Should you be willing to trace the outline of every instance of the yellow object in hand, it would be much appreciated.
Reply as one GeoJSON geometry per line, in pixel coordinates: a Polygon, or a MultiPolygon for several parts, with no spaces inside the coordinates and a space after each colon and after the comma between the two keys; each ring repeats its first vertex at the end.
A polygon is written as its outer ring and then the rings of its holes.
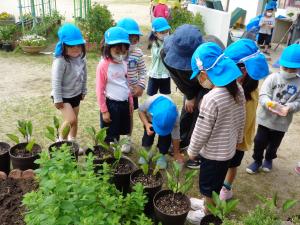
{"type": "Polygon", "coordinates": [[[266,103],[267,107],[269,107],[271,108],[275,107],[275,103],[273,101],[269,101],[266,103]]]}

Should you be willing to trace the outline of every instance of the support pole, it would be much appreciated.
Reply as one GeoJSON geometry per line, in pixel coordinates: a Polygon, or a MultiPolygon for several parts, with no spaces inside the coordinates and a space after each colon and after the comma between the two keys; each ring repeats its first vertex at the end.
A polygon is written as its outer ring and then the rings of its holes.
{"type": "Polygon", "coordinates": [[[19,0],[19,8],[20,18],[22,26],[22,30],[24,33],[24,21],[23,17],[22,4],[21,0],[19,0]]]}

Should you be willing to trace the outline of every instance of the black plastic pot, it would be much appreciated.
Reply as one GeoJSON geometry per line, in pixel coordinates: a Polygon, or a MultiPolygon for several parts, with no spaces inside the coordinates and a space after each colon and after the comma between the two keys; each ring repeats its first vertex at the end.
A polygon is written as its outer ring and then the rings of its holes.
{"type": "MultiPolygon", "coordinates": [[[[145,206],[144,211],[144,212],[147,216],[152,217],[154,212],[153,199],[156,193],[161,190],[163,182],[163,180],[162,176],[160,172],[159,171],[156,175],[157,179],[161,181],[160,182],[157,186],[153,187],[150,187],[144,186],[144,190],[148,199],[148,201],[145,206]]],[[[139,175],[143,174],[143,171],[140,169],[137,170],[131,173],[130,177],[130,181],[131,189],[136,183],[134,182],[134,178],[139,176],[139,175]]],[[[152,173],[153,171],[154,170],[149,170],[149,173],[152,173]]]]}
{"type": "Polygon", "coordinates": [[[60,142],[56,142],[52,144],[48,147],[48,150],[51,158],[51,153],[53,150],[53,148],[57,148],[58,150],[63,144],[67,144],[66,145],[71,147],[71,152],[72,154],[76,159],[77,162],[78,160],[79,145],[77,143],[68,141],[58,141],[60,142]]]}
{"type": "MultiPolygon", "coordinates": [[[[125,197],[126,195],[126,194],[130,192],[130,174],[137,168],[134,162],[133,162],[128,158],[123,157],[120,159],[120,163],[126,164],[130,165],[131,170],[127,173],[114,173],[114,175],[112,179],[112,181],[115,185],[118,190],[122,192],[125,197]]],[[[111,165],[115,162],[115,159],[113,158],[109,158],[104,161],[111,165]]]]}
{"type": "Polygon", "coordinates": [[[23,157],[21,156],[17,156],[17,151],[23,149],[23,150],[27,147],[25,146],[29,143],[20,143],[10,148],[9,153],[13,168],[14,169],[18,169],[22,170],[33,169],[33,170],[38,168],[40,166],[39,165],[34,163],[35,160],[39,158],[39,154],[41,151],[41,146],[37,144],[34,144],[33,149],[31,155],[23,157]]]}
{"type": "Polygon", "coordinates": [[[183,213],[178,215],[171,215],[164,212],[160,210],[156,204],[156,201],[160,198],[171,193],[174,193],[170,190],[162,190],[158,192],[157,192],[153,200],[154,210],[156,218],[158,221],[162,222],[162,225],[171,225],[169,224],[176,225],[184,225],[188,213],[190,209],[190,205],[191,205],[189,198],[185,195],[181,194],[184,200],[185,201],[186,201],[189,206],[187,210],[183,213]]]}
{"type": "Polygon", "coordinates": [[[2,49],[7,52],[13,51],[13,45],[10,43],[3,43],[2,45],[2,49]]]}
{"type": "Polygon", "coordinates": [[[203,217],[200,223],[200,225],[211,225],[209,224],[217,225],[221,225],[223,223],[221,219],[215,216],[210,214],[211,215],[207,215],[203,217]]]}
{"type": "Polygon", "coordinates": [[[10,171],[10,159],[9,152],[10,146],[9,144],[4,142],[0,142],[0,148],[4,151],[0,152],[0,171],[2,171],[6,173],[8,175],[10,171]]]}

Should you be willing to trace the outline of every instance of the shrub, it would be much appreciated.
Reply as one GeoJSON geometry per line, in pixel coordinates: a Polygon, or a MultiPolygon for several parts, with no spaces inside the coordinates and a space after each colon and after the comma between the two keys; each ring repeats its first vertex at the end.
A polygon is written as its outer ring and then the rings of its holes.
{"type": "Polygon", "coordinates": [[[199,28],[203,35],[205,34],[204,25],[204,23],[202,17],[200,13],[198,13],[195,15],[185,9],[181,8],[174,8],[171,12],[171,18],[169,21],[169,23],[171,27],[172,32],[178,27],[184,24],[190,24],[195,25],[199,28]]]}
{"type": "Polygon", "coordinates": [[[78,26],[79,26],[84,34],[85,37],[88,42],[93,42],[100,43],[103,37],[103,35],[106,30],[114,25],[114,21],[112,17],[112,15],[105,5],[101,5],[97,3],[94,3],[86,18],[84,19],[78,19],[77,17],[77,22],[78,26]]]}
{"type": "Polygon", "coordinates": [[[25,221],[27,225],[38,225],[42,224],[55,225],[98,225],[102,224],[109,225],[121,224],[128,225],[142,224],[147,225],[153,223],[143,214],[143,210],[146,199],[143,193],[143,188],[141,184],[136,185],[133,192],[124,197],[110,182],[110,168],[105,162],[100,176],[94,173],[93,158],[90,154],[87,158],[85,166],[78,166],[72,158],[69,148],[64,144],[59,151],[54,151],[51,156],[51,161],[48,155],[44,150],[40,155],[40,159],[36,161],[40,165],[40,169],[36,170],[37,178],[39,185],[39,189],[35,192],[28,193],[24,196],[23,203],[27,210],[25,217],[25,221]]]}
{"type": "Polygon", "coordinates": [[[8,43],[12,42],[15,38],[15,36],[18,30],[17,26],[13,24],[14,25],[10,25],[0,26],[0,40],[4,43],[8,43]]]}

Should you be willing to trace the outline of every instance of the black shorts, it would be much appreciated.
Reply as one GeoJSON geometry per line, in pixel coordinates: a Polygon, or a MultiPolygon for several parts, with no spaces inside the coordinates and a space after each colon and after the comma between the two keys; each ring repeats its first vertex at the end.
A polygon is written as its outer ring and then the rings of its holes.
{"type": "Polygon", "coordinates": [[[135,110],[139,108],[138,97],[133,97],[133,101],[134,109],[135,110]]]}
{"type": "Polygon", "coordinates": [[[158,93],[158,91],[162,94],[171,94],[171,82],[170,78],[161,79],[157,79],[155,78],[149,77],[147,90],[147,94],[150,96],[152,96],[158,93]]]}
{"type": "Polygon", "coordinates": [[[205,196],[205,197],[209,197],[211,198],[213,190],[214,191],[219,194],[221,189],[223,185],[224,180],[226,176],[230,160],[224,161],[220,161],[210,160],[203,157],[201,157],[201,161],[199,179],[199,185],[201,194],[205,196]]]}
{"type": "MultiPolygon", "coordinates": [[[[82,94],[80,94],[74,97],[68,98],[63,98],[63,103],[69,103],[72,107],[73,108],[78,107],[80,104],[81,99],[82,101],[82,94]]],[[[51,96],[51,97],[53,101],[53,96],[51,96]]]]}
{"type": "Polygon", "coordinates": [[[241,165],[241,162],[244,156],[244,151],[238,150],[236,150],[236,152],[234,156],[230,161],[229,166],[229,168],[237,167],[241,165]]]}
{"type": "Polygon", "coordinates": [[[259,33],[258,37],[258,41],[257,41],[259,45],[269,45],[271,43],[272,35],[271,33],[271,35],[260,33],[259,33]]]}
{"type": "Polygon", "coordinates": [[[107,132],[107,136],[105,141],[108,143],[120,139],[120,135],[126,135],[130,133],[130,115],[129,102],[127,101],[118,101],[107,99],[106,98],[106,102],[108,109],[108,111],[110,114],[111,123],[105,123],[103,120],[102,113],[100,113],[100,122],[101,128],[108,127],[107,132]]]}

